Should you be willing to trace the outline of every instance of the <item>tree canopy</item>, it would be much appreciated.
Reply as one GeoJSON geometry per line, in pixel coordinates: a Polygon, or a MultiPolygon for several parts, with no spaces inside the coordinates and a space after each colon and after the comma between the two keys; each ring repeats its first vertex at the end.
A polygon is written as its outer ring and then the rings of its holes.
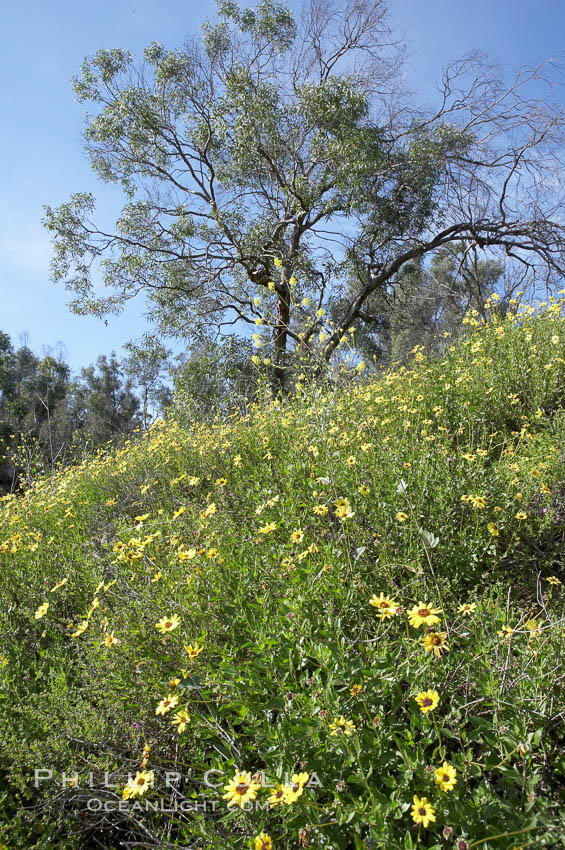
{"type": "Polygon", "coordinates": [[[217,19],[175,51],[150,43],[141,62],[122,49],[103,50],[87,60],[73,86],[79,101],[90,105],[83,143],[101,180],[122,185],[126,202],[113,229],[96,224],[94,195],[80,192],[57,208],[47,207],[45,222],[54,239],[53,277],[74,292],[73,310],[101,315],[122,309],[128,300],[145,292],[149,316],[162,333],[191,339],[230,327],[266,348],[282,382],[292,352],[328,361],[350,327],[370,327],[378,318],[366,310],[374,294],[391,295],[407,267],[427,262],[438,250],[457,243],[463,265],[472,252],[516,266],[527,283],[551,285],[565,270],[562,182],[564,115],[559,96],[559,70],[551,62],[520,68],[510,81],[485,57],[474,52],[445,68],[434,107],[423,107],[404,86],[402,72],[403,47],[390,30],[385,0],[309,0],[299,21],[278,0],[260,0],[255,9],[242,9],[232,0],[219,2],[217,19]]]}

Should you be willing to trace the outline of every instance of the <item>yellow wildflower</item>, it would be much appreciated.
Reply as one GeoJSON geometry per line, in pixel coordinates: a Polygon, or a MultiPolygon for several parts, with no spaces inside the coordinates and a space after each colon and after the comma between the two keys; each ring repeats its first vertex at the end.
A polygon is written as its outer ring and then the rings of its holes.
{"type": "Polygon", "coordinates": [[[81,622],[77,627],[75,631],[70,636],[74,638],[81,636],[87,629],[90,622],[86,619],[81,622]]]}
{"type": "Polygon", "coordinates": [[[281,805],[287,802],[286,798],[286,794],[287,788],[282,786],[280,783],[275,783],[275,790],[272,791],[270,796],[267,801],[271,809],[277,805],[281,805]]]}
{"type": "Polygon", "coordinates": [[[382,622],[385,619],[393,617],[397,613],[399,606],[397,602],[393,599],[387,598],[382,591],[379,596],[373,595],[369,601],[370,606],[378,608],[377,615],[382,622]]]}
{"type": "Polygon", "coordinates": [[[304,788],[308,782],[309,778],[309,774],[305,772],[301,772],[300,774],[293,774],[291,778],[291,784],[285,787],[285,800],[287,804],[292,804],[302,795],[304,788]]]}
{"type": "Polygon", "coordinates": [[[440,697],[438,692],[434,690],[430,690],[421,692],[416,695],[415,699],[422,713],[433,711],[438,706],[440,697]]]}
{"type": "Polygon", "coordinates": [[[46,602],[39,606],[34,615],[35,619],[41,619],[46,614],[49,607],[49,604],[50,603],[46,602]]]}
{"type": "Polygon", "coordinates": [[[451,791],[457,783],[455,768],[444,761],[442,766],[440,768],[436,769],[434,774],[436,783],[442,791],[451,791]]]}
{"type": "Polygon", "coordinates": [[[432,651],[436,657],[441,657],[442,652],[449,652],[449,647],[447,643],[447,632],[430,632],[420,639],[426,652],[432,651]]]}
{"type": "Polygon", "coordinates": [[[331,736],[337,736],[343,734],[347,736],[350,736],[356,728],[355,724],[350,720],[346,720],[342,714],[340,717],[330,724],[331,736]]]}
{"type": "Polygon", "coordinates": [[[250,773],[246,771],[236,771],[236,772],[230,783],[224,787],[225,793],[222,798],[228,800],[228,807],[236,805],[243,809],[246,802],[255,800],[257,793],[261,786],[260,783],[254,782],[250,773]]]}
{"type": "Polygon", "coordinates": [[[199,647],[198,642],[195,642],[194,646],[190,645],[185,645],[184,648],[188,655],[191,661],[193,660],[203,651],[203,647],[199,647]]]}
{"type": "Polygon", "coordinates": [[[422,625],[432,626],[440,622],[440,618],[436,615],[444,612],[441,608],[434,608],[432,605],[419,601],[418,604],[407,612],[410,624],[415,628],[418,628],[422,625]]]}
{"type": "Polygon", "coordinates": [[[189,715],[186,710],[182,709],[173,716],[172,723],[177,726],[177,731],[179,735],[183,733],[191,719],[189,715]]]}
{"type": "Polygon", "coordinates": [[[414,794],[411,816],[416,824],[424,826],[424,829],[428,827],[430,822],[434,822],[436,820],[435,815],[435,811],[429,803],[426,797],[419,798],[414,794]]]}
{"type": "Polygon", "coordinates": [[[151,785],[152,787],[154,775],[153,771],[146,771],[144,770],[140,772],[138,770],[134,779],[130,779],[123,792],[123,799],[126,800],[138,796],[142,796],[151,785]]]}
{"type": "Polygon", "coordinates": [[[165,698],[158,704],[155,714],[158,715],[163,715],[172,709],[178,704],[179,699],[178,695],[170,694],[165,698]]]}
{"type": "Polygon", "coordinates": [[[175,615],[163,616],[159,622],[154,625],[163,635],[177,628],[180,624],[181,620],[179,614],[173,614],[175,615]]]}

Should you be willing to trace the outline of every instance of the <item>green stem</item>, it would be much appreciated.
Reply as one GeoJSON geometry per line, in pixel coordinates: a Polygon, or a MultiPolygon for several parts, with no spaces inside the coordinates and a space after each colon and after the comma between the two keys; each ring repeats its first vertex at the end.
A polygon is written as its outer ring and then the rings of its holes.
{"type": "Polygon", "coordinates": [[[444,760],[444,750],[440,732],[437,723],[434,713],[432,711],[432,718],[435,730],[438,738],[439,744],[439,753],[440,759],[444,760]]]}
{"type": "Polygon", "coordinates": [[[481,839],[475,841],[470,844],[469,848],[475,847],[484,842],[516,835],[521,834],[535,830],[538,830],[542,827],[538,826],[531,826],[517,831],[515,831],[502,833],[494,835],[489,835],[481,839]]]}
{"type": "Polygon", "coordinates": [[[361,762],[359,751],[359,743],[357,738],[357,745],[355,755],[353,752],[348,743],[346,736],[344,734],[343,738],[343,742],[351,758],[355,760],[362,775],[363,781],[372,803],[374,805],[375,802],[373,797],[373,793],[370,786],[361,762]]]}

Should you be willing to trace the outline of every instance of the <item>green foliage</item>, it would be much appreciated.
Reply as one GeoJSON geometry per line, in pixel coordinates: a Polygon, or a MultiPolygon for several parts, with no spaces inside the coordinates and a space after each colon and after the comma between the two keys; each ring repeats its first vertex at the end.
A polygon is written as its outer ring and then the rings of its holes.
{"type": "Polygon", "coordinates": [[[84,422],[86,433],[91,436],[95,445],[101,445],[119,435],[130,433],[139,423],[136,419],[139,403],[132,390],[131,378],[122,383],[122,372],[114,352],[109,359],[104,355],[99,356],[96,365],[82,370],[82,377],[84,384],[82,390],[82,405],[84,412],[84,422]]]}
{"type": "Polygon", "coordinates": [[[220,344],[207,339],[194,347],[187,356],[182,359],[174,375],[175,401],[173,416],[182,424],[187,425],[197,422],[212,421],[216,419],[226,421],[236,410],[244,416],[257,396],[259,376],[252,363],[252,345],[248,342],[239,340],[233,337],[225,337],[220,344]]]}
{"type": "Polygon", "coordinates": [[[559,847],[563,842],[563,598],[565,579],[562,539],[565,511],[562,453],[565,430],[565,333],[561,302],[537,313],[526,306],[501,317],[492,302],[488,324],[472,311],[465,319],[467,332],[432,360],[416,349],[409,364],[339,391],[313,387],[286,401],[261,402],[228,423],[156,423],[149,433],[35,485],[23,498],[4,498],[0,516],[0,704],[1,839],[9,847],[128,846],[221,848],[254,847],[261,832],[271,836],[274,850],[302,847],[452,850],[466,848],[559,847]],[[228,807],[224,789],[238,770],[264,776],[255,805],[228,807]],[[153,785],[142,795],[123,799],[124,790],[142,769],[152,771],[153,785]],[[417,825],[412,816],[415,797],[427,800],[436,819],[417,825]],[[435,690],[440,701],[424,714],[415,697],[435,690]],[[274,782],[284,787],[284,803],[266,808],[274,782]],[[437,621],[417,625],[421,607],[436,608],[437,621]],[[34,769],[54,772],[34,787],[34,769]],[[191,716],[180,730],[179,710],[191,716]],[[455,785],[441,778],[454,769],[455,785]]]}
{"type": "Polygon", "coordinates": [[[142,422],[143,428],[147,429],[152,410],[162,411],[172,403],[172,394],[164,379],[164,372],[168,367],[168,361],[171,354],[156,338],[146,336],[141,344],[130,342],[124,346],[129,354],[124,367],[129,378],[139,389],[142,402],[142,422]]]}
{"type": "MultiPolygon", "coordinates": [[[[462,319],[469,310],[474,309],[486,316],[484,303],[495,293],[504,269],[501,263],[482,260],[469,262],[464,252],[464,246],[455,245],[436,253],[428,269],[419,264],[407,269],[394,294],[394,301],[387,306],[390,320],[388,343],[389,355],[393,361],[404,360],[415,345],[422,345],[428,350],[437,350],[445,334],[452,334],[460,328],[462,319]]],[[[509,291],[505,300],[499,301],[498,310],[505,310],[512,293],[509,291]]]]}

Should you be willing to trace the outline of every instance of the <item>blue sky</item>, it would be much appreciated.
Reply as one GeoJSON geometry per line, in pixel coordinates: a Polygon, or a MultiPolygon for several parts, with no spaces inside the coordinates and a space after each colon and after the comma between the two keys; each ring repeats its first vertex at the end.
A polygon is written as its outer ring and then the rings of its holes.
{"type": "MultiPolygon", "coordinates": [[[[0,328],[9,334],[17,345],[22,332],[29,332],[29,343],[36,352],[64,340],[71,366],[75,370],[92,362],[98,354],[120,349],[127,340],[140,337],[146,328],[142,302],[131,303],[120,317],[110,317],[107,325],[91,317],[74,316],[67,308],[68,293],[49,282],[50,241],[41,224],[43,204],[58,205],[74,191],[93,191],[102,202],[102,210],[118,210],[119,192],[100,185],[91,172],[81,147],[82,109],[75,102],[69,79],[79,71],[83,57],[101,48],[125,47],[139,54],[148,42],[159,41],[168,47],[179,46],[185,34],[196,32],[203,20],[214,15],[214,0],[99,0],[95,3],[66,0],[14,0],[3,4],[0,43],[0,110],[4,130],[0,134],[0,328]]],[[[429,101],[443,65],[474,47],[485,50],[511,70],[524,61],[561,56],[565,53],[565,2],[559,0],[441,0],[390,0],[392,20],[408,42],[410,55],[408,69],[414,87],[425,93],[429,101]]],[[[292,9],[300,8],[297,0],[291,0],[292,9]]]]}

